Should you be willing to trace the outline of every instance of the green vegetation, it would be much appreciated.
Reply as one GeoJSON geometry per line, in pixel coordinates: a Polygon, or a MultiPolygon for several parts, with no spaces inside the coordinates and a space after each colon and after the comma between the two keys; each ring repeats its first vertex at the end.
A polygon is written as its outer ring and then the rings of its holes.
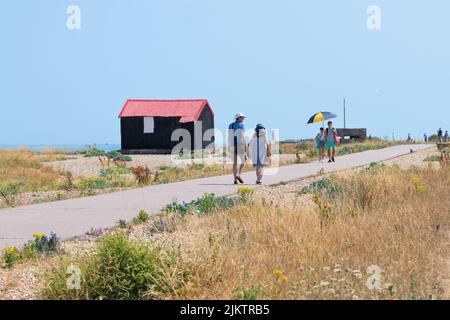
{"type": "Polygon", "coordinates": [[[177,250],[170,248],[166,248],[152,244],[142,244],[131,241],[124,233],[117,233],[103,236],[97,245],[94,254],[74,261],[62,260],[60,264],[44,274],[45,285],[42,292],[42,297],[46,299],[82,299],[133,300],[156,299],[165,294],[176,296],[178,291],[182,289],[189,277],[189,272],[180,266],[180,256],[177,250]],[[81,271],[80,290],[67,288],[67,271],[70,265],[76,265],[81,271]]]}
{"type": "Polygon", "coordinates": [[[118,220],[117,223],[116,223],[119,228],[123,229],[127,229],[129,226],[127,222],[125,220],[121,219],[122,220],[118,220]]]}
{"type": "Polygon", "coordinates": [[[135,223],[146,223],[149,219],[149,214],[144,210],[140,210],[137,216],[134,220],[135,223]]]}
{"type": "Polygon", "coordinates": [[[61,252],[59,239],[53,232],[49,237],[42,233],[37,233],[33,235],[34,240],[31,240],[26,243],[22,250],[18,250],[17,248],[13,247],[9,247],[4,250],[2,258],[3,262],[8,268],[12,268],[15,264],[23,262],[32,259],[41,258],[45,256],[61,252]]]}
{"type": "Polygon", "coordinates": [[[200,215],[205,214],[211,213],[218,210],[223,209],[229,208],[238,205],[242,200],[242,198],[230,198],[222,196],[217,196],[214,194],[206,194],[201,197],[188,203],[185,202],[181,203],[174,202],[166,206],[162,211],[169,212],[174,212],[178,213],[183,216],[191,213],[195,213],[200,215]]]}
{"type": "Polygon", "coordinates": [[[247,288],[243,287],[239,287],[234,290],[234,295],[235,299],[240,300],[257,300],[260,289],[260,288],[256,286],[252,286],[247,288]]]}
{"type": "Polygon", "coordinates": [[[304,187],[300,190],[300,194],[323,194],[329,197],[334,199],[342,195],[344,188],[338,181],[332,178],[322,178],[314,181],[310,184],[304,187]]]}

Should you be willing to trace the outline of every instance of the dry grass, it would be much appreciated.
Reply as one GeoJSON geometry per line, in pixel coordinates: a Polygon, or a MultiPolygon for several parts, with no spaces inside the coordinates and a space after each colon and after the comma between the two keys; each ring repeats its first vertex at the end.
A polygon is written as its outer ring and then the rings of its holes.
{"type": "Polygon", "coordinates": [[[377,168],[367,171],[336,177],[335,181],[343,188],[338,194],[326,193],[317,194],[310,207],[300,208],[296,210],[263,206],[244,206],[214,215],[201,217],[192,216],[175,231],[183,237],[182,246],[186,262],[194,273],[194,279],[184,298],[219,299],[241,297],[254,297],[272,299],[421,299],[438,298],[442,296],[443,258],[448,255],[446,234],[449,228],[450,188],[450,170],[401,171],[397,168],[377,168]],[[366,284],[368,279],[367,268],[374,265],[379,266],[382,270],[380,290],[369,290],[366,284]]]}
{"type": "Polygon", "coordinates": [[[34,191],[45,189],[51,189],[61,178],[60,172],[51,169],[43,166],[41,161],[38,159],[38,155],[26,149],[19,149],[10,151],[0,150],[0,188],[19,193],[21,192],[34,191]]]}

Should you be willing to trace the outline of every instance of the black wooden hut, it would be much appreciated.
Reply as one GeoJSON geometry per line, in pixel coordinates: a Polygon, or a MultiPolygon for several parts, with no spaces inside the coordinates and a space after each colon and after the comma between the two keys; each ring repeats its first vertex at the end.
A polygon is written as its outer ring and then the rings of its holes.
{"type": "Polygon", "coordinates": [[[205,99],[199,100],[127,100],[119,115],[121,126],[121,148],[123,153],[148,153],[159,154],[170,153],[175,146],[184,138],[172,142],[172,133],[177,129],[186,129],[190,134],[191,143],[190,144],[192,151],[199,148],[199,145],[194,142],[196,132],[202,135],[201,140],[200,148],[204,149],[214,141],[214,137],[204,139],[205,133],[208,129],[214,129],[214,114],[209,102],[205,99]]]}

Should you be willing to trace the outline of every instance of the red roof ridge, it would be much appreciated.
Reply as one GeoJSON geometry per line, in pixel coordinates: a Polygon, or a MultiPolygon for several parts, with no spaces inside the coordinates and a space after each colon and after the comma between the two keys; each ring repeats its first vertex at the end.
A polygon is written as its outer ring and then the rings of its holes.
{"type": "Polygon", "coordinates": [[[174,101],[179,102],[188,101],[186,102],[193,101],[209,101],[206,99],[127,99],[127,101],[142,101],[147,102],[145,101],[163,102],[169,102],[174,101]]]}
{"type": "Polygon", "coordinates": [[[167,111],[160,111],[162,110],[166,110],[165,107],[161,109],[162,105],[156,107],[157,110],[155,114],[150,113],[147,111],[143,111],[142,106],[137,106],[131,107],[133,111],[126,110],[130,102],[131,103],[157,103],[159,102],[164,103],[168,103],[172,102],[176,103],[191,102],[201,102],[201,104],[197,104],[191,111],[186,114],[180,113],[181,118],[179,122],[197,121],[199,118],[204,108],[208,106],[212,114],[214,115],[213,111],[211,108],[207,99],[127,99],[119,115],[119,118],[123,117],[132,116],[145,116],[145,113],[148,113],[148,116],[158,116],[158,113],[162,115],[159,116],[178,116],[175,110],[180,108],[183,110],[182,106],[172,108],[172,114],[167,114],[167,111]],[[137,112],[133,112],[137,108],[141,110],[137,112]]]}

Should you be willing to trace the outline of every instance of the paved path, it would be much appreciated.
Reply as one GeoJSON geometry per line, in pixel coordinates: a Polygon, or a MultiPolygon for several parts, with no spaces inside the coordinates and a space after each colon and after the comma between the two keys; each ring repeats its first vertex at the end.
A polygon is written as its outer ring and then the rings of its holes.
{"type": "MultiPolygon", "coordinates": [[[[237,192],[237,187],[233,185],[231,176],[227,175],[152,186],[90,197],[73,199],[0,210],[0,249],[9,246],[20,246],[30,239],[34,233],[41,232],[48,234],[53,231],[63,239],[81,235],[91,228],[95,228],[113,226],[120,218],[129,221],[136,216],[139,210],[144,209],[148,212],[156,212],[172,201],[191,201],[201,196],[206,192],[218,195],[229,195],[237,192]]],[[[315,162],[306,164],[298,164],[279,168],[278,173],[264,177],[264,184],[274,184],[304,178],[318,173],[322,168],[326,172],[337,171],[367,165],[373,162],[377,162],[393,158],[410,153],[410,149],[419,150],[434,147],[431,145],[402,145],[398,146],[337,157],[337,162],[332,164],[315,162]]],[[[243,175],[243,179],[247,182],[253,184],[255,180],[255,172],[248,172],[243,175]]],[[[256,184],[251,186],[256,188],[256,184]]]]}

